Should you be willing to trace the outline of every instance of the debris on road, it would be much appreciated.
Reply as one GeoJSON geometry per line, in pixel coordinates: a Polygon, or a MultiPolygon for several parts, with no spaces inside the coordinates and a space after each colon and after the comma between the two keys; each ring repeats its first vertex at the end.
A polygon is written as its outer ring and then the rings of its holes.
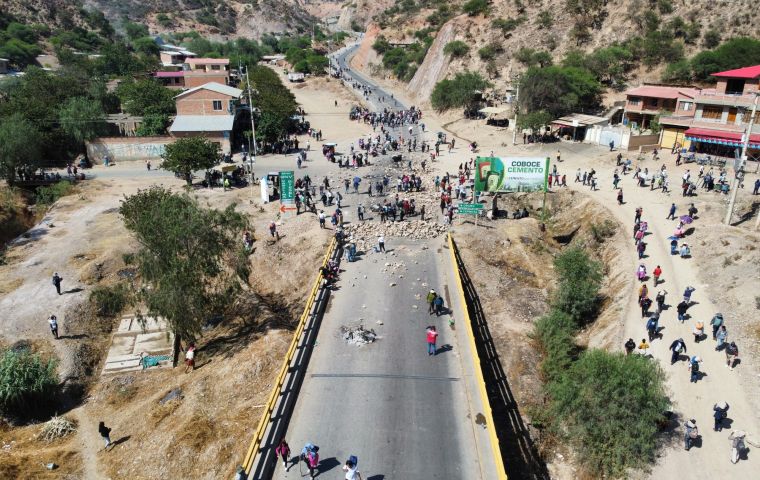
{"type": "Polygon", "coordinates": [[[62,416],[54,416],[43,425],[40,435],[40,438],[47,442],[51,442],[59,438],[65,437],[67,435],[76,431],[76,426],[74,422],[62,416]]]}
{"type": "Polygon", "coordinates": [[[364,329],[363,325],[356,327],[341,326],[341,332],[343,337],[349,344],[360,345],[368,344],[373,342],[378,338],[376,333],[372,329],[368,330],[364,329]]]}

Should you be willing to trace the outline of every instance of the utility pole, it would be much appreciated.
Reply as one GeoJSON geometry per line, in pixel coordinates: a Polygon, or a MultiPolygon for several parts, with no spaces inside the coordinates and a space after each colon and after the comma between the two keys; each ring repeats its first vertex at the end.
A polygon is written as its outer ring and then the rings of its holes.
{"type": "Polygon", "coordinates": [[[758,93],[755,93],[755,96],[748,127],[745,136],[741,155],[738,167],[735,171],[734,179],[732,180],[731,195],[726,216],[724,220],[724,224],[729,225],[731,220],[740,182],[740,176],[743,180],[744,169],[747,158],[747,153],[758,104],[758,93]]]}
{"type": "MultiPolygon", "coordinates": [[[[251,87],[248,72],[249,69],[247,64],[246,69],[246,82],[251,123],[253,148],[250,151],[250,168],[251,178],[250,182],[251,186],[251,199],[253,199],[254,193],[253,195],[254,171],[255,159],[257,148],[255,130],[254,109],[252,100],[251,87]]],[[[251,140],[249,140],[249,149],[250,145],[251,140]]]]}
{"type": "Polygon", "coordinates": [[[519,75],[515,75],[514,79],[517,83],[516,93],[513,105],[513,109],[515,114],[514,119],[515,123],[513,127],[513,140],[512,138],[513,145],[516,145],[517,124],[519,104],[519,82],[520,76],[519,75]]]}

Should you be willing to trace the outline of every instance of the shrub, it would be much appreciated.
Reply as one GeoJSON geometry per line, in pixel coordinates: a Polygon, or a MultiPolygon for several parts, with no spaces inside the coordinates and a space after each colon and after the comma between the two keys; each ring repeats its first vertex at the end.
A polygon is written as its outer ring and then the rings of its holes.
{"type": "Polygon", "coordinates": [[[392,47],[388,41],[384,36],[380,35],[373,44],[372,47],[377,53],[382,55],[392,49],[392,47]]]}
{"type": "Polygon", "coordinates": [[[591,223],[590,229],[592,236],[597,243],[602,243],[608,238],[612,237],[615,233],[617,229],[616,225],[613,221],[609,220],[605,220],[600,223],[591,223]]]}
{"type": "Polygon", "coordinates": [[[58,384],[56,372],[56,361],[52,359],[44,360],[40,355],[31,353],[27,348],[21,349],[5,349],[0,356],[0,410],[4,414],[25,416],[36,413],[33,409],[41,407],[49,403],[56,392],[58,384]]]}
{"type": "Polygon", "coordinates": [[[483,47],[478,50],[478,54],[481,59],[485,61],[491,60],[495,58],[498,50],[497,46],[493,43],[490,43],[483,47]]]}
{"type": "Polygon", "coordinates": [[[657,7],[660,13],[664,15],[672,13],[674,10],[674,8],[671,0],[657,0],[657,7]]]}
{"type": "Polygon", "coordinates": [[[514,30],[521,24],[525,21],[525,16],[520,16],[513,19],[506,19],[500,18],[494,19],[492,23],[493,27],[501,30],[505,35],[510,32],[514,30]]]}
{"type": "Polygon", "coordinates": [[[721,34],[719,30],[712,28],[706,32],[703,38],[702,44],[704,48],[708,49],[712,49],[716,47],[720,44],[721,34]]]}
{"type": "Polygon", "coordinates": [[[51,205],[56,202],[60,198],[69,194],[73,189],[72,184],[64,180],[46,187],[39,187],[36,192],[36,202],[38,205],[47,206],[51,205]]]}
{"type": "Polygon", "coordinates": [[[465,42],[458,40],[448,43],[444,48],[444,53],[450,55],[455,58],[463,57],[469,52],[470,48],[465,42]]]}
{"type": "Polygon", "coordinates": [[[164,13],[159,13],[156,17],[156,21],[157,21],[159,25],[165,28],[172,27],[173,23],[170,17],[164,13]]]}
{"type": "Polygon", "coordinates": [[[594,478],[624,477],[629,469],[644,467],[654,461],[658,447],[656,440],[658,423],[670,406],[664,388],[665,374],[657,363],[639,355],[612,354],[601,350],[591,350],[582,354],[558,380],[548,387],[552,398],[551,409],[557,420],[565,426],[567,437],[574,446],[580,463],[594,478]]]}
{"type": "Polygon", "coordinates": [[[590,258],[584,249],[577,247],[572,247],[559,254],[554,261],[555,269],[559,278],[559,284],[553,298],[554,307],[566,312],[579,326],[587,322],[596,311],[599,299],[599,292],[602,280],[602,268],[600,263],[590,258]]]}
{"type": "Polygon", "coordinates": [[[463,12],[468,14],[468,16],[476,16],[480,14],[487,15],[490,9],[489,5],[487,0],[469,0],[463,5],[462,10],[463,12]]]}
{"type": "Polygon", "coordinates": [[[539,13],[536,20],[536,24],[542,29],[550,29],[553,24],[553,16],[549,10],[544,10],[539,13]]]}
{"type": "Polygon", "coordinates": [[[101,316],[112,317],[118,314],[128,305],[130,297],[128,287],[121,283],[109,287],[103,286],[97,287],[90,293],[90,300],[95,306],[97,310],[97,314],[101,316]]]}
{"type": "Polygon", "coordinates": [[[433,107],[440,111],[458,107],[466,107],[472,104],[476,96],[476,91],[481,91],[491,85],[479,73],[466,71],[457,74],[453,79],[446,79],[439,82],[435,86],[431,95],[431,102],[433,107]]]}
{"type": "Polygon", "coordinates": [[[350,26],[352,31],[357,32],[362,32],[365,30],[364,29],[361,24],[359,24],[356,20],[352,20],[350,26]]]}
{"type": "Polygon", "coordinates": [[[560,378],[567,370],[571,363],[575,348],[573,335],[576,328],[575,322],[568,314],[554,308],[547,314],[537,320],[534,325],[533,338],[538,341],[543,352],[543,359],[541,363],[541,372],[547,382],[560,378]]]}

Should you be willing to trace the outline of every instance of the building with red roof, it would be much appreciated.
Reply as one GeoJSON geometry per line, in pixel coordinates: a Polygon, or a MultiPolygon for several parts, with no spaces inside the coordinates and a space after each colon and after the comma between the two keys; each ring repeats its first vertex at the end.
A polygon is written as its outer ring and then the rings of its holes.
{"type": "Polygon", "coordinates": [[[699,94],[700,90],[694,87],[686,87],[646,84],[626,91],[626,102],[623,117],[623,123],[634,128],[646,129],[657,115],[670,114],[677,112],[682,115],[693,115],[694,97],[699,94]]]}

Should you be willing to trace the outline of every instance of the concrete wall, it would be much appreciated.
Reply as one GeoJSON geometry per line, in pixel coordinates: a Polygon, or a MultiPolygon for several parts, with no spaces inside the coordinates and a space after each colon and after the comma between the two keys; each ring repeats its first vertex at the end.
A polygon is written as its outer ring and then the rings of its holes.
{"type": "Polygon", "coordinates": [[[660,134],[655,134],[653,135],[631,135],[628,141],[627,146],[628,150],[637,150],[640,146],[651,145],[658,145],[660,140],[660,134]]]}
{"type": "Polygon", "coordinates": [[[103,156],[108,155],[109,159],[113,162],[147,160],[160,160],[162,154],[164,153],[166,145],[173,142],[174,138],[167,136],[155,136],[153,137],[101,137],[86,143],[87,155],[91,162],[98,164],[103,164],[103,156]]]}
{"type": "Polygon", "coordinates": [[[619,128],[607,126],[600,126],[596,126],[588,127],[586,130],[586,136],[584,140],[585,143],[591,143],[607,147],[612,140],[616,149],[628,149],[628,142],[631,136],[630,130],[626,128],[619,128]]]}
{"type": "Polygon", "coordinates": [[[213,82],[225,85],[229,85],[229,72],[227,71],[216,72],[212,71],[208,73],[193,71],[186,71],[184,74],[184,86],[189,89],[213,82]]]}

